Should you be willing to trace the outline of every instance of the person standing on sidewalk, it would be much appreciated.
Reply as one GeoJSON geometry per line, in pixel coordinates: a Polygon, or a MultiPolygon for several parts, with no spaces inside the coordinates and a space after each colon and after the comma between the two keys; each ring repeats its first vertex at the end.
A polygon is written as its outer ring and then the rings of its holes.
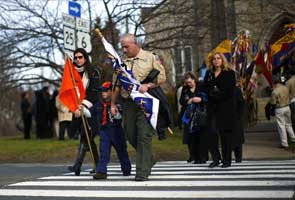
{"type": "Polygon", "coordinates": [[[58,136],[59,140],[64,140],[65,138],[65,131],[67,131],[67,134],[69,138],[71,135],[71,128],[72,114],[70,110],[59,100],[59,96],[57,96],[56,99],[56,107],[58,111],[58,117],[59,125],[58,136]]]}
{"type": "Polygon", "coordinates": [[[31,138],[30,134],[32,123],[32,106],[29,100],[29,93],[27,92],[23,92],[21,95],[21,111],[23,123],[23,127],[24,139],[29,139],[31,138]]]}
{"type": "Polygon", "coordinates": [[[293,132],[295,129],[295,65],[291,67],[290,71],[291,77],[286,83],[286,87],[287,87],[289,92],[290,104],[289,104],[291,112],[291,117],[293,132]]]}
{"type": "MultiPolygon", "coordinates": [[[[154,131],[152,127],[148,122],[143,112],[140,108],[131,98],[128,94],[128,92],[121,88],[120,83],[115,75],[113,80],[115,87],[112,97],[111,111],[114,116],[118,111],[118,110],[115,104],[117,96],[121,92],[123,99],[123,125],[126,136],[129,142],[136,150],[136,172],[135,181],[146,181],[151,172],[151,169],[154,163],[152,152],[152,138],[154,131]]],[[[153,69],[160,70],[155,82],[149,82],[141,85],[139,92],[143,93],[147,92],[150,88],[154,88],[164,83],[166,79],[165,70],[164,68],[152,53],[141,49],[138,45],[135,37],[131,34],[124,34],[121,39],[121,45],[125,56],[123,59],[124,62],[132,72],[136,79],[140,82],[144,80],[150,73],[153,69]]]]}
{"type": "Polygon", "coordinates": [[[289,105],[289,92],[287,87],[280,83],[280,76],[276,75],[273,76],[274,89],[272,93],[270,103],[275,106],[275,117],[280,138],[281,142],[281,148],[287,148],[288,146],[288,139],[287,134],[288,132],[291,141],[295,143],[295,135],[292,127],[291,120],[291,113],[289,105]]]}

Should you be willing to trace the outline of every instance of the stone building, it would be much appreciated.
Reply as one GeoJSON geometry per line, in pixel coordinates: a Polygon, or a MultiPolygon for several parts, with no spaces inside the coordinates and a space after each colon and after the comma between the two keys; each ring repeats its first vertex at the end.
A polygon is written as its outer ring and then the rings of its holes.
{"type": "Polygon", "coordinates": [[[251,34],[253,43],[264,50],[266,45],[270,45],[283,35],[282,30],[285,24],[291,23],[295,22],[295,0],[168,0],[162,4],[155,8],[143,9],[142,15],[145,19],[144,28],[146,33],[144,47],[152,49],[164,58],[164,64],[168,71],[169,81],[173,84],[178,84],[184,72],[192,70],[197,72],[202,64],[204,59],[211,50],[224,39],[234,39],[238,32],[242,30],[249,30],[251,34]]]}

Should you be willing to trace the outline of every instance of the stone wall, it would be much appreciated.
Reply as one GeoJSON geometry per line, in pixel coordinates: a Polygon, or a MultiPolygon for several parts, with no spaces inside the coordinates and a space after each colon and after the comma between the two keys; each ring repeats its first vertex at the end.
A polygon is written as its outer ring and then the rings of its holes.
{"type": "MultiPolygon", "coordinates": [[[[269,42],[274,33],[285,24],[295,21],[295,0],[209,0],[174,0],[176,1],[169,0],[166,4],[152,12],[156,13],[171,10],[179,8],[181,12],[168,12],[164,15],[154,18],[144,25],[146,32],[150,32],[170,27],[183,25],[187,24],[189,26],[183,26],[183,30],[179,28],[175,30],[171,29],[147,36],[145,42],[149,43],[154,40],[157,40],[156,44],[160,48],[178,44],[181,45],[191,45],[193,54],[193,68],[195,72],[201,65],[204,59],[211,50],[215,47],[215,43],[222,42],[224,33],[228,39],[233,39],[239,31],[246,29],[250,31],[254,43],[260,48],[265,48],[265,43],[269,42]],[[179,37],[169,41],[163,40],[161,43],[161,38],[172,36],[178,33],[180,31],[179,37]],[[225,19],[225,23],[221,23],[220,18],[225,19]],[[222,2],[224,9],[219,9],[222,2]],[[222,31],[222,35],[217,33],[222,31]]],[[[174,66],[167,66],[170,72],[174,66]]]]}

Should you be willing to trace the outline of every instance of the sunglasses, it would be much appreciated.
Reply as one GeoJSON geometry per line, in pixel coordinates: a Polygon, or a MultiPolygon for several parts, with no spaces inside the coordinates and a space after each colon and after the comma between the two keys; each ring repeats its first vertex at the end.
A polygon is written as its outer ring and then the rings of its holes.
{"type": "Polygon", "coordinates": [[[85,58],[82,56],[75,56],[74,58],[75,60],[85,58]]]}

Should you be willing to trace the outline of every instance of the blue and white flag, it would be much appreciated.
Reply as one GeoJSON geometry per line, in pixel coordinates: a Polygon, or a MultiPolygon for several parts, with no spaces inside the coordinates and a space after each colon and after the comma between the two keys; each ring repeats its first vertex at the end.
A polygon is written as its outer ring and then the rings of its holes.
{"type": "Polygon", "coordinates": [[[126,90],[136,104],[139,105],[142,110],[143,111],[146,118],[153,128],[156,130],[157,124],[158,115],[159,107],[159,100],[146,92],[144,93],[139,92],[139,89],[141,85],[139,81],[135,78],[132,72],[123,62],[111,44],[106,41],[104,37],[102,37],[102,42],[106,51],[111,59],[113,65],[114,71],[115,71],[123,89],[126,90]]]}

